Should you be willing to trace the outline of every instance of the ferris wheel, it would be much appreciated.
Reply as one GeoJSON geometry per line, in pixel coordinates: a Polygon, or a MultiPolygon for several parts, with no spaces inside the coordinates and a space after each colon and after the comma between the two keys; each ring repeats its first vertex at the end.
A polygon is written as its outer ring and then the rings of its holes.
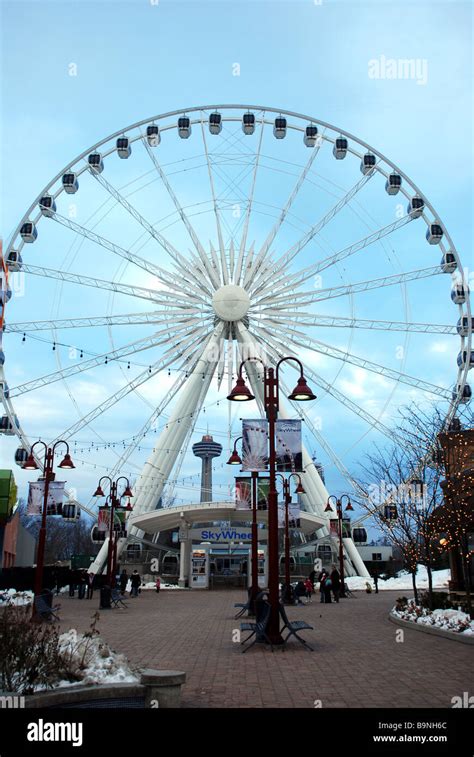
{"type": "MultiPolygon", "coordinates": [[[[34,416],[39,412],[55,437],[72,441],[83,464],[97,466],[97,450],[109,471],[136,470],[136,513],[154,509],[165,489],[187,488],[180,472],[193,431],[214,416],[215,433],[230,438],[236,419],[225,399],[243,357],[261,356],[270,364],[285,355],[298,354],[319,398],[309,411],[291,403],[281,409],[283,417],[302,417],[305,432],[352,487],[355,483],[344,460],[368,433],[394,439],[389,422],[397,407],[412,400],[444,402],[447,423],[472,394],[467,378],[474,361],[469,290],[459,254],[444,224],[426,196],[394,162],[356,136],[311,116],[258,105],[195,106],[145,119],[106,137],[78,155],[44,187],[19,221],[3,254],[2,303],[3,344],[0,354],[0,385],[4,411],[0,431],[19,437],[18,463],[29,448],[34,416]]],[[[304,505],[322,518],[327,492],[312,459],[305,450],[304,505]]],[[[247,364],[249,380],[262,410],[258,363],[247,364]]],[[[292,390],[292,368],[287,367],[282,386],[292,390]]]]}

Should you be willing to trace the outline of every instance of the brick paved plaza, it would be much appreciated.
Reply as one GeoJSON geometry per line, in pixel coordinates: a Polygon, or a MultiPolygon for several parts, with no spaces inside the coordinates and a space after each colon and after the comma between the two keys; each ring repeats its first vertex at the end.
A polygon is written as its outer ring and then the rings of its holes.
{"type": "MultiPolygon", "coordinates": [[[[316,650],[311,654],[293,638],[284,652],[256,646],[243,655],[240,646],[232,642],[232,631],[240,626],[234,619],[234,602],[243,601],[242,591],[181,591],[143,592],[138,599],[127,599],[129,609],[101,611],[98,626],[101,634],[114,649],[127,655],[133,666],[183,670],[187,674],[182,703],[184,707],[286,707],[313,708],[315,700],[321,700],[323,707],[414,707],[451,708],[451,698],[468,690],[472,665],[472,646],[414,631],[405,631],[404,643],[397,643],[395,639],[398,628],[386,618],[400,591],[375,594],[356,593],[355,598],[343,600],[339,604],[321,605],[317,594],[309,606],[289,608],[288,615],[294,619],[305,619],[315,627],[315,631],[305,631],[304,636],[316,650]]],[[[97,591],[91,601],[60,597],[62,628],[76,627],[80,631],[86,630],[100,600],[97,591]]]]}

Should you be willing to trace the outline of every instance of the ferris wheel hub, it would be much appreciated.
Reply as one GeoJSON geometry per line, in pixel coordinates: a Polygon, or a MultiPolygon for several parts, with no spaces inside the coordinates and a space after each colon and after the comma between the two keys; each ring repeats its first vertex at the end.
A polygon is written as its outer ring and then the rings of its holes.
{"type": "Polygon", "coordinates": [[[250,298],[247,292],[243,287],[233,284],[230,284],[219,287],[214,294],[212,301],[213,308],[217,316],[223,320],[229,322],[242,320],[247,313],[250,306],[250,298]]]}

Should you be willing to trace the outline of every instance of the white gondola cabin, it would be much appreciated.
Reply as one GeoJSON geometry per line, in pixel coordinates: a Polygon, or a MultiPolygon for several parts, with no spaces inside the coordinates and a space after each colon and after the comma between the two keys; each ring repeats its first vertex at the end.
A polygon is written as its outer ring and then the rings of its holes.
{"type": "Polygon", "coordinates": [[[318,137],[318,128],[314,125],[309,125],[305,127],[304,140],[304,144],[308,147],[313,147],[316,145],[318,137]]]}
{"type": "Polygon", "coordinates": [[[19,447],[15,452],[14,458],[15,462],[18,466],[22,466],[26,461],[28,459],[29,455],[28,451],[22,447],[19,447]]]}
{"type": "Polygon", "coordinates": [[[216,112],[211,114],[209,118],[209,130],[212,135],[217,135],[221,133],[222,127],[222,118],[221,114],[216,112]]]}
{"type": "Polygon", "coordinates": [[[56,210],[56,204],[54,199],[51,195],[47,194],[40,198],[39,205],[39,209],[43,216],[48,217],[53,217],[56,210]]]}
{"type": "Polygon", "coordinates": [[[418,218],[423,214],[424,210],[424,201],[419,195],[415,195],[415,196],[411,198],[408,204],[407,209],[407,213],[414,218],[418,218]]]}
{"type": "Polygon", "coordinates": [[[443,272],[447,274],[451,274],[456,271],[457,267],[457,263],[454,255],[451,251],[447,251],[449,252],[444,253],[440,263],[440,266],[443,272]]]}
{"type": "Polygon", "coordinates": [[[376,156],[368,151],[363,157],[360,166],[360,170],[365,176],[373,170],[376,163],[376,156]]]}
{"type": "Polygon", "coordinates": [[[27,221],[21,226],[20,233],[22,240],[26,243],[33,243],[37,238],[37,230],[35,224],[31,221],[27,221]]]}
{"type": "Polygon", "coordinates": [[[68,172],[63,175],[62,180],[62,184],[64,189],[66,193],[70,194],[74,194],[78,191],[79,185],[78,180],[75,173],[71,172],[68,172]]]}
{"type": "Polygon", "coordinates": [[[116,147],[118,156],[122,159],[128,159],[131,154],[131,148],[130,141],[128,137],[119,137],[116,142],[116,147]]]}
{"type": "Polygon", "coordinates": [[[458,305],[463,304],[466,302],[467,297],[469,293],[469,288],[461,282],[457,282],[453,287],[451,291],[451,298],[454,303],[458,305]]]}
{"type": "Polygon", "coordinates": [[[242,130],[245,135],[252,135],[255,131],[255,115],[252,113],[244,113],[242,121],[242,130]]]}
{"type": "Polygon", "coordinates": [[[69,522],[75,522],[80,519],[80,508],[77,502],[72,501],[68,501],[63,504],[62,511],[62,515],[63,519],[69,522]]]}
{"type": "Polygon", "coordinates": [[[181,139],[187,139],[190,137],[192,129],[191,130],[191,125],[189,117],[183,116],[178,119],[178,134],[181,139]]]}
{"type": "Polygon", "coordinates": [[[385,187],[386,192],[390,195],[396,195],[400,190],[402,182],[402,179],[400,175],[394,172],[392,172],[388,177],[386,182],[385,187]]]}
{"type": "Polygon", "coordinates": [[[22,259],[21,255],[18,251],[14,250],[10,250],[8,254],[6,259],[6,263],[7,267],[10,272],[17,272],[21,270],[22,266],[22,259]]]}
{"type": "Polygon", "coordinates": [[[273,133],[276,139],[282,139],[286,136],[287,128],[287,119],[281,116],[276,118],[275,117],[273,133]]]}
{"type": "Polygon", "coordinates": [[[94,152],[88,155],[88,162],[89,170],[93,173],[99,174],[103,172],[104,166],[101,154],[97,152],[94,152]]]}
{"type": "Polygon", "coordinates": [[[147,126],[146,132],[146,136],[147,140],[149,146],[154,147],[159,145],[161,140],[161,136],[160,134],[158,125],[154,124],[150,124],[152,125],[147,126]]]}
{"type": "MultiPolygon", "coordinates": [[[[14,429],[9,417],[5,415],[5,416],[1,417],[0,422],[0,434],[11,436],[15,435],[14,429]]],[[[18,429],[19,423],[18,418],[14,415],[14,422],[18,429]]]]}
{"type": "Polygon", "coordinates": [[[465,404],[471,400],[472,396],[472,390],[470,384],[465,384],[461,391],[461,384],[457,384],[453,389],[452,394],[452,398],[454,402],[459,396],[459,402],[465,404]]]}
{"type": "Polygon", "coordinates": [[[434,245],[440,243],[443,237],[443,230],[440,224],[436,223],[431,223],[428,227],[426,234],[426,238],[429,244],[434,245]]]}
{"type": "Polygon", "coordinates": [[[334,143],[333,150],[334,157],[338,160],[341,160],[345,158],[347,154],[348,148],[348,140],[344,137],[337,137],[334,143]]]}
{"type": "Polygon", "coordinates": [[[471,325],[471,329],[474,333],[474,317],[469,318],[468,316],[464,316],[458,320],[457,325],[457,333],[462,337],[468,336],[469,330],[469,320],[471,325]]]}
{"type": "Polygon", "coordinates": [[[470,351],[468,356],[468,351],[463,349],[458,355],[457,360],[457,364],[459,368],[465,368],[467,364],[471,370],[474,366],[474,351],[470,351]]]}

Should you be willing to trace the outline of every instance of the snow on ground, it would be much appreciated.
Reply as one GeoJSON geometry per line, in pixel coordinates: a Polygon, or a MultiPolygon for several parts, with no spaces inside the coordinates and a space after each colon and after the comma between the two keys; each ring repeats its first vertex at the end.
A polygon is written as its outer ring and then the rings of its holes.
{"type": "MultiPolygon", "coordinates": [[[[160,589],[164,589],[167,590],[172,589],[176,589],[180,590],[185,588],[174,584],[165,583],[161,582],[160,589]]],[[[156,586],[155,582],[147,582],[144,584],[142,584],[141,589],[144,590],[151,590],[151,589],[155,590],[156,586]]]]}
{"type": "Polygon", "coordinates": [[[6,590],[0,590],[0,607],[4,606],[9,605],[21,606],[31,604],[34,595],[32,591],[28,591],[18,592],[14,589],[11,588],[6,590]]]}
{"type": "MultiPolygon", "coordinates": [[[[391,578],[386,580],[378,579],[378,590],[413,590],[412,578],[411,574],[406,571],[401,571],[396,578],[391,578]]],[[[433,589],[447,589],[450,578],[450,569],[432,571],[433,583],[433,589]]],[[[352,590],[365,590],[367,582],[374,590],[374,585],[373,578],[368,579],[356,576],[346,578],[347,586],[352,590]]],[[[416,577],[417,589],[428,589],[428,574],[425,566],[418,565],[416,577]]]]}
{"type": "MultiPolygon", "coordinates": [[[[127,682],[138,682],[140,678],[131,670],[125,655],[115,653],[100,636],[89,637],[77,633],[76,629],[72,629],[60,635],[59,639],[61,654],[66,656],[70,660],[71,667],[80,678],[79,684],[103,684],[127,682]]],[[[62,681],[60,685],[64,686],[72,684],[67,681],[62,681]]]]}
{"type": "Polygon", "coordinates": [[[400,609],[393,608],[392,613],[395,617],[418,624],[437,628],[455,633],[461,633],[464,635],[474,635],[474,621],[470,620],[469,615],[461,611],[450,609],[439,609],[432,611],[426,608],[415,605],[414,599],[410,599],[405,607],[400,609]]]}

